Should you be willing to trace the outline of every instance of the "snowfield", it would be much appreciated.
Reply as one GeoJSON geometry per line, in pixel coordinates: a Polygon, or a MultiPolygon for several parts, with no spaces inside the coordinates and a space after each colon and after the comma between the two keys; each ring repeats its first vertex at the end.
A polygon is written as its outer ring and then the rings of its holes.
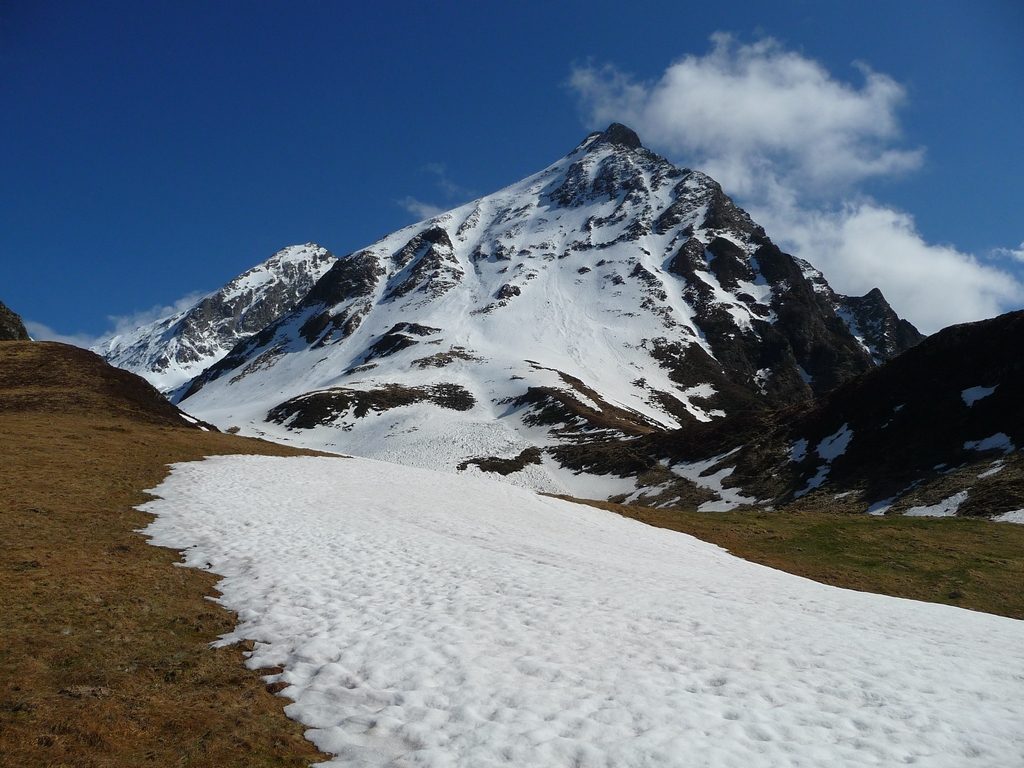
{"type": "Polygon", "coordinates": [[[454,476],[361,459],[220,457],[177,466],[143,509],[158,516],[145,531],[155,544],[185,550],[185,563],[223,575],[221,604],[239,613],[239,626],[224,642],[248,638],[258,641],[248,664],[256,668],[282,665],[288,714],[310,727],[307,735],[340,766],[601,766],[930,766],[1024,766],[1024,622],[949,607],[836,589],[746,562],[695,539],[483,478],[454,476]]]}

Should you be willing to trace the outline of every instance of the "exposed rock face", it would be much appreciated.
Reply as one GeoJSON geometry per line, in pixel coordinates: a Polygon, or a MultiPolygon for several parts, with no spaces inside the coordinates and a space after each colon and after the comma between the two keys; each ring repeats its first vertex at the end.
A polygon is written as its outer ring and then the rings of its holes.
{"type": "Polygon", "coordinates": [[[266,261],[240,275],[219,290],[201,299],[191,307],[128,333],[115,336],[100,342],[93,349],[113,364],[140,374],[164,391],[174,389],[220,359],[239,341],[261,330],[281,315],[295,307],[336,260],[329,251],[312,243],[283,249],[266,261]]]}
{"type": "MultiPolygon", "coordinates": [[[[810,504],[855,512],[928,514],[997,517],[1024,508],[1024,359],[1007,351],[1024,346],[1024,312],[1014,312],[994,319],[946,328],[891,361],[844,383],[809,407],[796,406],[769,413],[734,415],[699,427],[642,437],[616,447],[631,456],[633,474],[668,466],[676,478],[690,478],[665,493],[640,494],[639,500],[670,505],[714,475],[729,478],[723,488],[745,499],[775,506],[810,504]]],[[[566,460],[579,469],[608,461],[607,446],[579,446],[566,460]]],[[[705,502],[712,506],[723,503],[721,489],[705,502]]]]}
{"type": "Polygon", "coordinates": [[[813,447],[845,427],[851,434],[846,450],[832,461],[825,481],[835,490],[854,490],[870,505],[889,499],[893,512],[903,511],[927,497],[927,486],[946,487],[957,468],[969,468],[955,490],[971,489],[957,509],[961,514],[992,515],[1024,507],[1024,484],[1019,479],[1014,491],[991,495],[980,486],[1001,484],[1014,473],[994,474],[979,481],[978,475],[994,462],[1018,458],[1024,441],[1024,358],[1007,352],[1024,346],[1024,312],[1014,312],[994,319],[946,328],[889,363],[840,387],[804,416],[790,424],[784,435],[792,442],[805,438],[811,448],[803,462],[792,462],[790,491],[797,498],[813,491],[823,461],[813,447]]]}
{"type": "Polygon", "coordinates": [[[877,287],[861,297],[838,295],[828,284],[821,272],[804,260],[794,259],[808,282],[819,296],[830,305],[864,350],[868,352],[877,364],[893,358],[921,342],[925,338],[911,323],[898,317],[877,287]]]}
{"type": "Polygon", "coordinates": [[[0,303],[0,340],[29,340],[29,336],[20,316],[15,313],[2,303],[0,303]]]}
{"type": "Polygon", "coordinates": [[[867,347],[875,360],[879,362],[891,359],[921,342],[924,337],[914,326],[907,321],[898,317],[877,287],[861,297],[845,296],[838,297],[839,309],[838,313],[847,322],[855,336],[867,347]]]}
{"type": "MultiPolygon", "coordinates": [[[[805,402],[874,367],[913,339],[882,299],[846,304],[813,268],[780,251],[760,227],[705,174],[676,166],[643,147],[634,131],[614,123],[544,170],[505,189],[398,232],[339,260],[293,309],[237,345],[174,396],[216,423],[274,430],[300,442],[437,467],[464,466],[468,459],[514,457],[532,447],[625,439],[805,402]],[[387,386],[426,387],[451,383],[466,387],[476,405],[463,412],[432,410],[430,398],[344,422],[266,419],[269,411],[316,391],[383,391],[387,386]]],[[[525,463],[524,473],[558,473],[551,449],[546,463],[525,463]]]]}

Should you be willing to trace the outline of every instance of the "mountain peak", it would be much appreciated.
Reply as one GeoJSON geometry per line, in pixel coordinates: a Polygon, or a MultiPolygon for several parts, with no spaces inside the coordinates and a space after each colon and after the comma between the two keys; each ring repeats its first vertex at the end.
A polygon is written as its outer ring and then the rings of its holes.
{"type": "Polygon", "coordinates": [[[591,148],[592,147],[602,144],[610,144],[631,149],[639,149],[643,146],[637,133],[630,128],[620,123],[613,122],[602,132],[596,132],[592,134],[593,139],[590,143],[591,148]]]}

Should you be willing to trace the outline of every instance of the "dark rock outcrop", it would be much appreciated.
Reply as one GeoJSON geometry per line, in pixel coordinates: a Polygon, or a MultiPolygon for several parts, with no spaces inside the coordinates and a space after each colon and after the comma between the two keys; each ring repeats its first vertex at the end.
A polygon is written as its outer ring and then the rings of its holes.
{"type": "Polygon", "coordinates": [[[15,313],[2,303],[0,303],[0,340],[27,340],[30,338],[20,316],[15,313]]]}

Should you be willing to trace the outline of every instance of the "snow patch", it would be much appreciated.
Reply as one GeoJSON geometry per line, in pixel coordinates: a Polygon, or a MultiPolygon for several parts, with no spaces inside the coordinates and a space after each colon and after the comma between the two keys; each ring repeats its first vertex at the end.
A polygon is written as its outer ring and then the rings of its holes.
{"type": "Polygon", "coordinates": [[[1018,765],[1024,746],[1020,723],[1024,676],[1007,673],[1024,667],[1024,622],[950,607],[833,588],[737,559],[713,545],[599,510],[543,497],[503,484],[356,459],[219,457],[175,467],[144,509],[158,516],[146,531],[154,544],[184,550],[185,563],[221,574],[219,602],[239,615],[239,626],[220,643],[257,640],[247,666],[285,668],[266,680],[286,684],[287,713],[308,727],[307,736],[340,766],[644,766],[723,766],[844,766],[920,764],[935,768],[1018,765]]]}
{"type": "Polygon", "coordinates": [[[960,506],[968,497],[970,491],[964,490],[950,496],[933,505],[929,505],[915,506],[908,509],[903,513],[907,516],[923,516],[946,517],[955,516],[960,506]]]}
{"type": "Polygon", "coordinates": [[[726,467],[713,472],[709,471],[734,452],[735,450],[706,460],[673,465],[671,469],[675,474],[692,482],[699,487],[716,493],[719,498],[699,504],[698,511],[705,512],[729,511],[740,506],[759,503],[757,499],[743,495],[739,487],[724,487],[724,480],[735,472],[735,467],[726,467]]]}
{"type": "Polygon", "coordinates": [[[982,452],[992,450],[1003,450],[1004,454],[1010,454],[1016,449],[1009,436],[1001,432],[990,436],[981,440],[965,442],[963,446],[965,450],[970,450],[982,452]]]}
{"type": "Polygon", "coordinates": [[[876,502],[869,506],[866,511],[868,515],[884,516],[891,507],[897,497],[890,497],[876,502]]]}
{"type": "Polygon", "coordinates": [[[789,456],[789,460],[794,463],[800,463],[806,458],[808,445],[808,440],[801,438],[793,443],[790,449],[789,456]]]}
{"type": "Polygon", "coordinates": [[[816,451],[819,457],[830,463],[840,456],[844,454],[853,436],[853,432],[845,422],[840,429],[820,441],[816,449],[816,451]]]}
{"type": "Polygon", "coordinates": [[[965,389],[961,392],[961,396],[966,406],[971,407],[978,401],[987,397],[994,393],[998,385],[990,387],[976,386],[965,389]]]}
{"type": "Polygon", "coordinates": [[[844,454],[853,436],[853,432],[845,422],[836,432],[822,439],[816,446],[816,453],[823,462],[817,469],[816,474],[809,479],[806,486],[794,494],[794,498],[799,498],[822,485],[830,472],[833,461],[840,456],[844,454]]]}
{"type": "Polygon", "coordinates": [[[984,479],[996,475],[1004,469],[1006,463],[1002,460],[998,460],[990,465],[990,468],[976,476],[980,479],[984,479]]]}

